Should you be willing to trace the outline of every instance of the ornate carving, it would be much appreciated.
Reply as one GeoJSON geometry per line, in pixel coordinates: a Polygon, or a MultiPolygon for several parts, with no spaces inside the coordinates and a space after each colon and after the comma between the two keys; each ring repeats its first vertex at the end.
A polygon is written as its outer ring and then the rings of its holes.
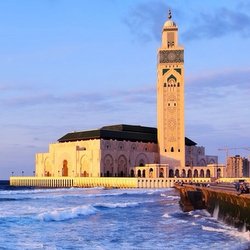
{"type": "Polygon", "coordinates": [[[168,127],[171,129],[175,129],[176,125],[176,123],[175,119],[169,119],[168,122],[168,127]]]}
{"type": "Polygon", "coordinates": [[[175,142],[176,141],[176,137],[172,135],[172,137],[171,135],[168,139],[169,142],[175,142]]]}
{"type": "Polygon", "coordinates": [[[184,61],[184,51],[182,50],[160,50],[159,53],[159,63],[183,63],[184,61]]]}

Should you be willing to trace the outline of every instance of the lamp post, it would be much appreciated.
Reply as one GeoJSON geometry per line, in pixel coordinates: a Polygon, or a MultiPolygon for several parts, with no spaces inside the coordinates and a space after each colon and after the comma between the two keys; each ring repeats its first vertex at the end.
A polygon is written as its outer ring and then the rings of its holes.
{"type": "Polygon", "coordinates": [[[22,171],[22,177],[24,175],[24,171],[22,171]]]}
{"type": "Polygon", "coordinates": [[[14,171],[11,172],[13,177],[14,174],[14,171]]]}

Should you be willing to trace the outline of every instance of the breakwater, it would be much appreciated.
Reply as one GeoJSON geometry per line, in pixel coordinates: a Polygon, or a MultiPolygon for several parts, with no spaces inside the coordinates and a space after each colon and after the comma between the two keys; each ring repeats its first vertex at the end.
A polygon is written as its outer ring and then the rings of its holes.
{"type": "Polygon", "coordinates": [[[50,188],[65,187],[94,187],[117,188],[165,188],[174,187],[176,182],[181,182],[188,183],[191,181],[197,183],[206,183],[212,180],[209,178],[196,178],[195,180],[190,178],[141,178],[131,177],[127,178],[123,177],[66,177],[28,177],[22,176],[24,177],[10,177],[10,186],[35,187],[46,187],[50,188]]]}
{"type": "Polygon", "coordinates": [[[209,212],[214,216],[222,220],[228,224],[235,226],[239,228],[245,228],[246,230],[250,230],[250,194],[243,194],[239,195],[236,191],[223,191],[222,189],[218,189],[209,187],[205,187],[192,185],[186,185],[182,186],[177,184],[176,187],[179,190],[181,199],[180,204],[184,212],[185,211],[189,211],[197,209],[205,209],[209,212]]]}

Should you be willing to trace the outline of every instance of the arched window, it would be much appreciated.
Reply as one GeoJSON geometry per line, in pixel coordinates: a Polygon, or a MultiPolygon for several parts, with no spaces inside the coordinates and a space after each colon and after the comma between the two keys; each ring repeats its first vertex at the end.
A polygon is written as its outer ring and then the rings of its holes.
{"type": "Polygon", "coordinates": [[[153,176],[153,168],[150,168],[149,173],[149,177],[152,178],[153,176]]]}
{"type": "Polygon", "coordinates": [[[68,176],[68,162],[69,161],[65,160],[63,162],[62,172],[62,176],[68,176]]]}
{"type": "Polygon", "coordinates": [[[130,176],[133,177],[134,177],[134,172],[133,168],[130,172],[130,176]]]}
{"type": "Polygon", "coordinates": [[[160,168],[160,172],[159,176],[160,178],[164,178],[164,169],[162,168],[160,168]]]}
{"type": "Polygon", "coordinates": [[[146,173],[145,168],[142,173],[142,177],[145,178],[146,177],[146,173]]]}
{"type": "Polygon", "coordinates": [[[206,178],[210,178],[210,171],[211,170],[207,169],[206,174],[206,178]]]}
{"type": "Polygon", "coordinates": [[[169,176],[170,178],[174,177],[174,173],[173,169],[170,169],[169,172],[169,176]]]}
{"type": "Polygon", "coordinates": [[[217,178],[220,178],[221,176],[221,169],[219,167],[217,170],[217,178]]]}
{"type": "Polygon", "coordinates": [[[198,170],[196,168],[194,171],[194,177],[197,178],[198,178],[198,170]]]}
{"type": "Polygon", "coordinates": [[[175,175],[178,179],[179,175],[179,170],[177,168],[175,171],[175,175]]]}
{"type": "Polygon", "coordinates": [[[182,171],[181,177],[184,178],[186,177],[186,172],[184,168],[182,171]]]}
{"type": "Polygon", "coordinates": [[[203,178],[204,178],[204,170],[202,168],[200,171],[200,177],[203,178]]]}
{"type": "Polygon", "coordinates": [[[190,168],[188,171],[188,178],[192,178],[192,172],[190,168]]]}
{"type": "Polygon", "coordinates": [[[171,147],[171,152],[174,152],[174,147],[171,147]]]}
{"type": "Polygon", "coordinates": [[[137,175],[139,177],[141,177],[141,170],[138,170],[137,175]]]}

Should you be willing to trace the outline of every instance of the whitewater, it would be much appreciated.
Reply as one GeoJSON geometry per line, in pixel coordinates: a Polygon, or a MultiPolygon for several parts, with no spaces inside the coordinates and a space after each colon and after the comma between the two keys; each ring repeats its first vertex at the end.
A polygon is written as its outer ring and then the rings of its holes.
{"type": "Polygon", "coordinates": [[[250,237],[248,232],[230,227],[209,214],[204,210],[186,213],[182,212],[179,206],[179,193],[174,189],[116,189],[94,188],[46,189],[18,189],[7,187],[0,190],[0,249],[130,249],[250,249],[250,237]]]}

